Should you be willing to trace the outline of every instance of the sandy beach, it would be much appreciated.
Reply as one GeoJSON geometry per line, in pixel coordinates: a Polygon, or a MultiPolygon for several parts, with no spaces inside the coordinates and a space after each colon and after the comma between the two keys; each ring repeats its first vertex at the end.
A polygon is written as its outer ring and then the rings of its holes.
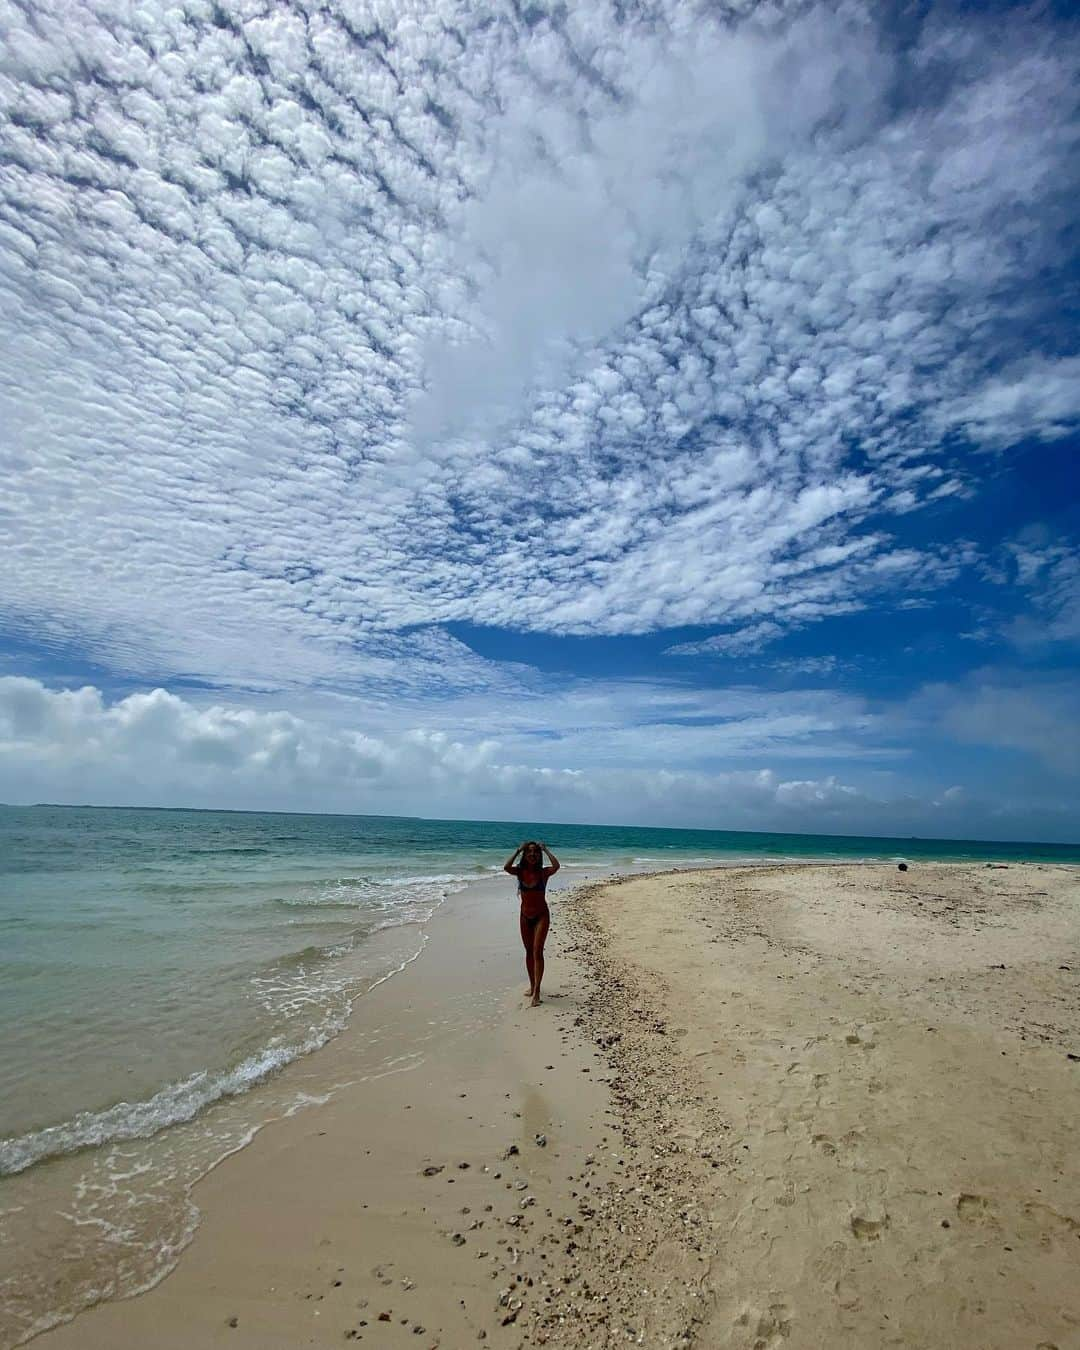
{"type": "Polygon", "coordinates": [[[1061,865],[915,864],[904,873],[889,865],[784,865],[626,878],[555,894],[544,1005],[530,1010],[508,901],[492,891],[457,897],[433,923],[424,956],[366,998],[362,1020],[321,1053],[330,1099],[269,1126],[195,1188],[201,1225],[172,1274],[139,1298],[103,1303],[33,1342],[43,1350],[373,1345],[726,1346],[758,1350],[890,1346],[1069,1349],[1080,1344],[1080,1177],[1074,1154],[1080,1101],[1080,874],[1061,865]],[[398,1063],[364,1069],[375,1032],[406,1027],[414,1049],[398,1063]]]}

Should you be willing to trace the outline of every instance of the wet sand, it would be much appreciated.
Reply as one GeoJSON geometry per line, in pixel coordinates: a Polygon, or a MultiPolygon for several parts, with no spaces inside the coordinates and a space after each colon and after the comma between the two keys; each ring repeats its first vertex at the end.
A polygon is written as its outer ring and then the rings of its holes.
{"type": "Polygon", "coordinates": [[[99,1306],[33,1342],[50,1350],[371,1345],[730,1346],[758,1350],[890,1346],[1069,1349],[1080,1343],[1080,1174],[1073,1149],[1080,1104],[1080,926],[1080,874],[1062,866],[915,865],[905,874],[887,866],[789,866],[637,877],[554,896],[545,1004],[529,1009],[507,902],[472,897],[441,915],[422,959],[369,996],[363,1018],[407,1028],[421,1051],[359,1082],[359,1026],[322,1052],[329,1081],[342,1082],[330,1101],[272,1125],[196,1187],[202,1225],[175,1271],[147,1295],[99,1306]]]}

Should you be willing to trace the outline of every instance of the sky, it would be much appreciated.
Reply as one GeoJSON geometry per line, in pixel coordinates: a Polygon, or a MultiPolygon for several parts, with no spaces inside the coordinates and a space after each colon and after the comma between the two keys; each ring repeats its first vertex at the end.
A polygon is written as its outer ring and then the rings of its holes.
{"type": "Polygon", "coordinates": [[[1077,226],[1080,25],[1068,5],[777,3],[313,3],[280,0],[0,1],[0,800],[336,811],[1005,839],[1080,840],[1080,361],[1077,226]]]}

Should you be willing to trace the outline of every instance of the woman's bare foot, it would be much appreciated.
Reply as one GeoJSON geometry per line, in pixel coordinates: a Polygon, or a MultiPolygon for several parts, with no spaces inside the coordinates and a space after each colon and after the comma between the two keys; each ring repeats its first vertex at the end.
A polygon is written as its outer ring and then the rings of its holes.
{"type": "Polygon", "coordinates": [[[531,1002],[531,1006],[535,1007],[541,1004],[540,994],[537,992],[532,995],[531,1002]]]}

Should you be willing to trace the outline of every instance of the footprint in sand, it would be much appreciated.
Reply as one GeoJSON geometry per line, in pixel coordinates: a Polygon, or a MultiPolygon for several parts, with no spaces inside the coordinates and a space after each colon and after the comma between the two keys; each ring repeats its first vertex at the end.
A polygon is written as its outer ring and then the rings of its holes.
{"type": "Polygon", "coordinates": [[[828,1286],[834,1287],[844,1273],[848,1263],[848,1247],[843,1241],[836,1241],[824,1248],[812,1261],[811,1268],[816,1278],[828,1286]]]}
{"type": "Polygon", "coordinates": [[[770,1305],[766,1312],[754,1307],[745,1307],[735,1321],[736,1328],[747,1332],[754,1338],[747,1343],[755,1350],[778,1350],[790,1338],[792,1326],[791,1312],[785,1304],[779,1302],[770,1305]]]}
{"type": "Polygon", "coordinates": [[[839,1307],[849,1310],[858,1308],[860,1300],[858,1290],[849,1272],[850,1250],[844,1242],[838,1241],[826,1247],[811,1263],[812,1272],[834,1296],[839,1307]]]}
{"type": "Polygon", "coordinates": [[[871,1217],[867,1215],[853,1214],[850,1220],[850,1226],[853,1233],[857,1238],[863,1241],[877,1241],[888,1228],[890,1221],[887,1213],[883,1213],[878,1217],[871,1217]]]}
{"type": "Polygon", "coordinates": [[[796,1194],[794,1182],[790,1180],[784,1184],[782,1191],[774,1198],[773,1204],[782,1207],[790,1207],[794,1205],[796,1201],[796,1194]]]}
{"type": "Polygon", "coordinates": [[[961,1193],[956,1203],[956,1209],[959,1219],[970,1225],[977,1226],[997,1226],[997,1220],[988,1199],[980,1195],[969,1193],[961,1193]]]}
{"type": "Polygon", "coordinates": [[[1067,1215],[1062,1214],[1042,1202],[1029,1201],[1024,1204],[1024,1217],[1035,1226],[1040,1247],[1044,1250],[1050,1250],[1056,1241],[1066,1241],[1072,1249],[1072,1240],[1080,1236],[1080,1222],[1067,1215]]]}

